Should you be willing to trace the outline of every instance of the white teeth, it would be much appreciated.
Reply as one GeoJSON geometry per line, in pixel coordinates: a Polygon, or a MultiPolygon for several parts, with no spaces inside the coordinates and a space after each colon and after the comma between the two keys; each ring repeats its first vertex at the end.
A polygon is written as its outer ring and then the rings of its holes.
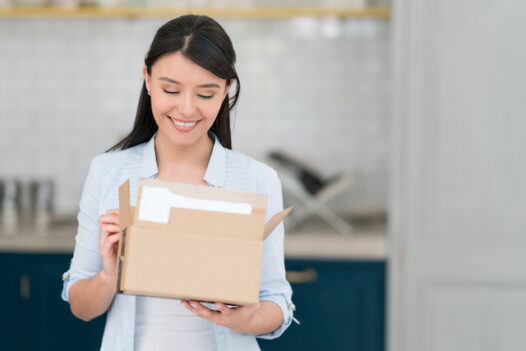
{"type": "Polygon", "coordinates": [[[174,119],[171,120],[176,124],[176,125],[186,127],[190,127],[196,124],[197,121],[191,122],[181,122],[174,119]]]}

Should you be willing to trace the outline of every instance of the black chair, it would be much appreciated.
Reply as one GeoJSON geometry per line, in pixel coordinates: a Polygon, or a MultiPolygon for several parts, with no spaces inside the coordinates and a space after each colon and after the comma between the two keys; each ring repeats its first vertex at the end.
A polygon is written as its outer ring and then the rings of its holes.
{"type": "Polygon", "coordinates": [[[353,229],[350,224],[335,213],[327,206],[330,201],[338,195],[349,188],[352,184],[351,175],[343,173],[324,179],[315,170],[289,155],[281,151],[273,151],[268,154],[269,161],[279,174],[284,194],[285,200],[289,197],[296,201],[295,208],[289,216],[286,223],[289,228],[293,228],[307,218],[313,215],[317,215],[342,234],[349,234],[353,229]]]}

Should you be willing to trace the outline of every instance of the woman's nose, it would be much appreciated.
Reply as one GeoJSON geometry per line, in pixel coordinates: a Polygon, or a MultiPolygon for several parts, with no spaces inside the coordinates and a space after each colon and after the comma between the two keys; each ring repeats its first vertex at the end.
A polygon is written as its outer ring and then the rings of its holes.
{"type": "Polygon", "coordinates": [[[195,115],[196,109],[194,98],[192,94],[183,94],[180,105],[179,111],[182,115],[182,116],[186,118],[190,118],[195,115]]]}

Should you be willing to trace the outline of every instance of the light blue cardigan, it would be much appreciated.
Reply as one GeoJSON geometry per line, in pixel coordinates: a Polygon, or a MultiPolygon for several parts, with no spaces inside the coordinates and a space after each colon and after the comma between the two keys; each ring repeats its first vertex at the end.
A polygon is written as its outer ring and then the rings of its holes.
{"type": "MultiPolygon", "coordinates": [[[[98,217],[109,209],[118,208],[118,186],[130,178],[131,205],[135,207],[139,178],[154,178],[158,172],[154,143],[155,134],[149,141],[125,150],[105,153],[94,158],[90,166],[81,197],[75,248],[70,268],[63,276],[62,299],[69,302],[69,289],[76,281],[94,276],[103,268],[98,248],[99,230],[98,217]]],[[[272,168],[243,154],[223,147],[215,135],[209,131],[209,135],[214,142],[213,150],[204,177],[209,186],[220,187],[268,194],[266,221],[273,215],[283,209],[281,184],[277,174],[272,168]]],[[[291,300],[292,290],[285,277],[284,258],[284,230],[282,222],[274,230],[264,243],[259,297],[261,301],[266,300],[276,303],[283,311],[283,324],[272,333],[256,336],[265,339],[273,339],[281,335],[293,320],[297,322],[293,315],[294,306],[291,300]]],[[[117,294],[109,308],[101,348],[105,351],[133,350],[135,318],[135,295],[117,294]]],[[[214,325],[218,351],[237,350],[247,351],[259,349],[254,335],[240,334],[222,326],[214,325]]]]}

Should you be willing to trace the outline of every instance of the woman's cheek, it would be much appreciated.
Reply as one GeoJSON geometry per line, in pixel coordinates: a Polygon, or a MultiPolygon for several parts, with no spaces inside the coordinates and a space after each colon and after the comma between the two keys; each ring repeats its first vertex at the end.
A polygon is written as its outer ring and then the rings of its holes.
{"type": "Polygon", "coordinates": [[[221,107],[222,101],[214,101],[214,103],[209,105],[208,109],[207,116],[212,119],[215,119],[219,112],[221,107]]]}
{"type": "Polygon", "coordinates": [[[156,111],[158,116],[160,117],[165,114],[168,114],[172,109],[173,111],[173,107],[169,100],[164,98],[157,98],[159,99],[152,100],[152,106],[154,111],[156,111]]]}

